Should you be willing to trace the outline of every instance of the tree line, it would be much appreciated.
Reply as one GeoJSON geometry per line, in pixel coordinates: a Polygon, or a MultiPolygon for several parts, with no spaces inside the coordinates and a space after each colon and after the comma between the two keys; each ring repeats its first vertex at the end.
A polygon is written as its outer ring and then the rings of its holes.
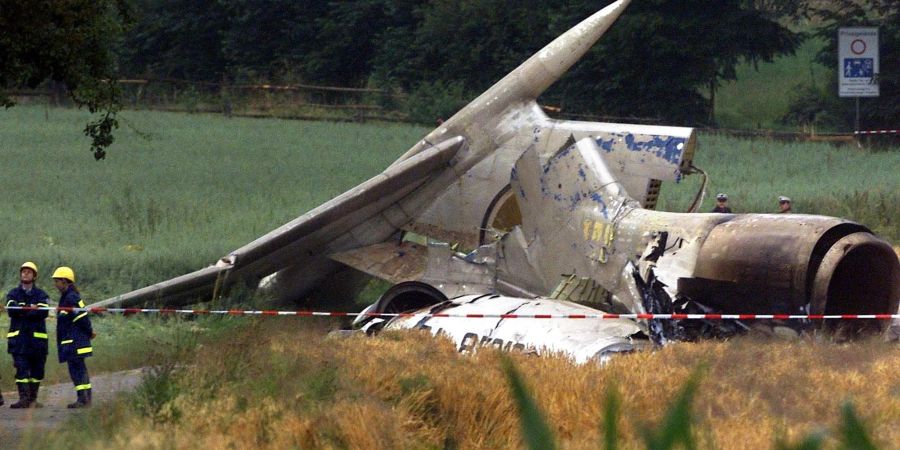
{"type": "MultiPolygon", "coordinates": [[[[611,1],[467,0],[50,0],[39,2],[0,1],[0,101],[11,102],[1,93],[4,88],[37,85],[49,79],[65,83],[76,102],[106,115],[85,130],[100,151],[108,145],[118,103],[117,92],[101,81],[116,77],[158,77],[229,83],[252,82],[288,83],[299,82],[384,89],[409,94],[405,106],[412,118],[430,123],[453,112],[557,36],[611,1]]],[[[897,121],[897,44],[900,39],[900,5],[894,0],[718,0],[640,0],[633,3],[588,55],[540,99],[543,103],[561,107],[566,112],[628,117],[645,117],[676,125],[714,125],[715,92],[721,82],[736,79],[735,67],[742,62],[760,63],[793,52],[808,35],[794,30],[791,25],[814,14],[823,25],[817,30],[827,43],[820,61],[831,66],[838,25],[880,25],[882,40],[882,100],[870,113],[897,121]]],[[[785,121],[846,120],[846,107],[834,98],[832,86],[805,87],[785,121]]],[[[878,116],[866,123],[879,124],[878,116]]]]}
{"type": "MultiPolygon", "coordinates": [[[[388,0],[306,1],[278,0],[143,0],[137,6],[136,23],[122,45],[122,69],[130,74],[213,81],[301,81],[336,85],[377,87],[411,93],[421,120],[444,117],[481,92],[545,44],[609,2],[586,1],[548,2],[537,0],[388,0]]],[[[803,37],[783,24],[782,18],[792,12],[778,12],[748,0],[720,0],[711,8],[709,1],[646,0],[633,2],[598,45],[543,100],[569,112],[653,118],[681,124],[709,123],[711,102],[708,93],[724,80],[735,79],[735,66],[741,61],[770,61],[774,56],[792,53],[803,37]]]]}

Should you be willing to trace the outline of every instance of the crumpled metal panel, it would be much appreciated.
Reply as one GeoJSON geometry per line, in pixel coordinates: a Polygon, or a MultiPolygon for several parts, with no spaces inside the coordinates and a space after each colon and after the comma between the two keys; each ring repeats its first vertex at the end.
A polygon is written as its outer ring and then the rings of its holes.
{"type": "Polygon", "coordinates": [[[437,288],[449,298],[473,292],[486,293],[495,293],[496,278],[493,249],[485,248],[478,252],[464,254],[454,251],[448,243],[433,242],[428,245],[427,267],[425,273],[419,280],[427,283],[437,288]]]}
{"type": "Polygon", "coordinates": [[[685,170],[690,166],[696,141],[694,130],[689,128],[620,124],[612,124],[550,120],[535,102],[510,109],[496,124],[493,134],[502,141],[496,151],[473,167],[447,188],[429,208],[409,225],[410,230],[452,242],[460,242],[472,249],[480,244],[478,237],[492,198],[507,186],[514,163],[525,151],[532,149],[545,159],[575,141],[588,137],[596,141],[613,175],[642,205],[653,180],[672,181],[679,180],[685,170]]]}
{"type": "Polygon", "coordinates": [[[548,295],[565,275],[588,279],[612,293],[609,312],[648,312],[648,308],[673,308],[676,303],[692,302],[718,312],[795,314],[804,312],[817,286],[824,293],[821,304],[840,301],[847,305],[845,312],[874,313],[895,308],[897,302],[885,302],[900,285],[894,274],[900,268],[888,245],[857,224],[836,218],[802,215],[681,214],[644,210],[629,194],[608,165],[604,151],[593,138],[584,138],[546,158],[534,149],[526,150],[514,166],[511,184],[522,214],[523,225],[498,242],[498,280],[522,280],[520,273],[536,272],[530,283],[541,282],[542,286],[531,288],[540,295],[548,295]],[[853,255],[832,261],[825,254],[853,233],[862,233],[853,255]],[[843,260],[845,265],[833,269],[837,280],[814,283],[812,278],[838,262],[843,260]],[[838,293],[852,290],[855,282],[861,294],[838,293]],[[654,285],[659,291],[647,291],[654,285]]]}
{"type": "MultiPolygon", "coordinates": [[[[512,176],[512,185],[523,216],[522,237],[517,240],[506,238],[498,244],[506,258],[499,259],[498,278],[514,278],[523,264],[531,264],[544,284],[537,293],[548,296],[564,274],[592,279],[613,294],[618,311],[643,312],[642,302],[631,277],[628,265],[634,265],[653,238],[653,233],[664,231],[677,232],[682,242],[696,242],[716,224],[724,219],[718,215],[695,215],[654,212],[642,209],[615,177],[605,162],[603,149],[591,138],[585,138],[544,158],[533,149],[525,152],[516,164],[512,176]],[[525,254],[527,262],[515,256],[525,254]]],[[[690,276],[693,266],[688,266],[682,276],[690,276]]]]}
{"type": "MultiPolygon", "coordinates": [[[[578,363],[603,362],[612,354],[633,351],[642,347],[643,339],[633,337],[642,331],[635,322],[623,319],[597,320],[509,319],[485,318],[473,318],[462,320],[453,318],[423,317],[435,308],[425,308],[413,316],[394,319],[384,328],[389,329],[417,328],[430,330],[433,334],[446,336],[454,342],[460,352],[472,352],[481,347],[491,347],[509,351],[532,352],[538,355],[560,353],[568,356],[578,363]]],[[[570,302],[550,299],[526,299],[498,296],[470,295],[452,299],[447,307],[440,309],[441,313],[466,314],[549,314],[556,315],[579,314],[600,314],[600,311],[570,302]]]]}

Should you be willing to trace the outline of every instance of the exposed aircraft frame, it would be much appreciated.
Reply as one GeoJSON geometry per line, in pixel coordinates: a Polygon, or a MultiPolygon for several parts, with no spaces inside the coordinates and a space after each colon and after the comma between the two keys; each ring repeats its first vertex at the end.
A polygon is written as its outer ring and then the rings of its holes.
{"type": "MultiPolygon", "coordinates": [[[[890,246],[861,225],[838,218],[807,215],[725,214],[689,214],[652,211],[661,184],[692,173],[697,134],[690,128],[554,120],[546,116],[534,100],[579,60],[622,13],[629,1],[619,0],[562,34],[425,137],[382,173],[222,258],[213,266],[97,303],[91,306],[125,305],[156,300],[167,303],[214,296],[236,282],[268,289],[287,299],[298,299],[344,264],[398,284],[369,309],[376,312],[445,309],[501,310],[505,307],[560,311],[583,310],[574,300],[608,312],[847,313],[888,313],[897,310],[900,299],[900,263],[890,246]],[[408,232],[428,237],[428,246],[401,239],[408,232]]],[[[464,350],[473,333],[481,341],[565,351],[579,359],[603,358],[611,352],[632,350],[648,337],[657,343],[738,332],[747,325],[740,322],[702,323],[619,321],[574,326],[568,323],[524,326],[501,323],[443,323],[405,320],[359,322],[369,332],[383,326],[429,327],[455,338],[464,350]]],[[[883,323],[861,323],[857,328],[882,329],[883,323]]]]}

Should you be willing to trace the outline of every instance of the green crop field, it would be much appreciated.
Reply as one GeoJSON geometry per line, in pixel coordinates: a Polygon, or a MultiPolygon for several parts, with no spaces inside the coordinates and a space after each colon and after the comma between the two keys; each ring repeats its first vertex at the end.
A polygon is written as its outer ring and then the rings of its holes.
{"type": "Polygon", "coordinates": [[[73,266],[90,301],[203,267],[235,248],[301,214],[380,171],[421,136],[425,130],[408,126],[374,125],[345,125],[278,120],[228,119],[212,116],[130,111],[122,114],[125,123],[107,160],[95,163],[87,149],[87,140],[80,134],[87,116],[76,111],[52,109],[45,120],[45,110],[34,107],[19,107],[0,113],[0,144],[3,155],[0,224],[0,270],[12,279],[18,264],[30,259],[46,270],[65,264],[73,266]]]}
{"type": "MultiPolygon", "coordinates": [[[[424,128],[405,125],[345,124],[257,119],[229,119],[218,116],[132,111],[122,113],[124,124],[107,160],[95,163],[80,132],[87,115],[73,110],[18,107],[0,113],[0,148],[5,158],[0,173],[4,188],[0,192],[0,273],[8,274],[6,285],[14,284],[16,268],[24,260],[33,260],[45,271],[64,264],[74,267],[86,298],[93,301],[204,267],[231,250],[288,221],[379,172],[427,132],[424,128]]],[[[700,140],[696,163],[711,175],[710,193],[727,191],[737,212],[774,212],[778,194],[794,198],[798,212],[835,215],[859,220],[896,243],[900,238],[897,221],[900,216],[900,151],[869,152],[823,144],[786,144],[760,140],[745,140],[703,135],[700,140]]],[[[685,209],[699,184],[699,177],[689,177],[680,183],[664,184],[660,208],[676,211],[685,209]]]]}
{"type": "MultiPolygon", "coordinates": [[[[784,194],[793,200],[793,211],[798,213],[827,215],[846,218],[860,222],[896,245],[900,239],[900,151],[866,152],[851,146],[836,146],[820,143],[778,143],[766,140],[749,140],[707,135],[701,135],[694,164],[709,173],[710,182],[705,209],[712,209],[712,198],[718,191],[729,194],[729,204],[736,213],[774,213],[778,211],[777,197],[784,194]]],[[[660,201],[660,209],[672,211],[685,211],[700,185],[700,176],[690,176],[680,183],[663,184],[660,201]]]]}

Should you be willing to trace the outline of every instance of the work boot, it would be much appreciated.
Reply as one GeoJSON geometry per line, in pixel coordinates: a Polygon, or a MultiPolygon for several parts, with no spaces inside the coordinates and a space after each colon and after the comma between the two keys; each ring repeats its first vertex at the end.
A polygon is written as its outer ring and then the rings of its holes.
{"type": "Polygon", "coordinates": [[[90,406],[90,400],[88,390],[80,390],[76,392],[77,394],[77,400],[74,402],[67,405],[67,408],[71,409],[84,408],[90,406]]]}
{"type": "Polygon", "coordinates": [[[14,409],[28,408],[31,404],[30,397],[30,388],[27,383],[17,383],[16,382],[19,396],[19,402],[13,403],[10,407],[14,409]]]}
{"type": "Polygon", "coordinates": [[[30,389],[30,407],[39,408],[43,407],[43,405],[37,401],[38,394],[40,386],[40,382],[32,382],[29,387],[30,389]]]}

